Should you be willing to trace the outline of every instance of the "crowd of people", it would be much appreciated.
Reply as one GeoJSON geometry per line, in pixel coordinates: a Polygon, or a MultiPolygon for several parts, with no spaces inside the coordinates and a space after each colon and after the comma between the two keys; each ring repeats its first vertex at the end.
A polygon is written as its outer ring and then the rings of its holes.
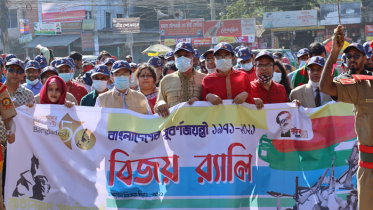
{"type": "MultiPolygon", "coordinates": [[[[222,42],[202,54],[189,43],[182,42],[177,44],[174,51],[161,56],[152,57],[145,63],[134,63],[131,55],[126,56],[125,60],[118,60],[107,51],[102,51],[95,62],[83,62],[82,55],[78,52],[72,52],[67,58],[54,59],[52,51],[40,46],[42,52],[32,60],[22,61],[13,54],[4,54],[0,60],[0,72],[2,76],[2,83],[6,85],[12,103],[17,107],[25,105],[32,108],[35,104],[59,104],[67,107],[84,106],[128,109],[143,114],[157,114],[163,117],[170,116],[169,108],[186,101],[190,105],[197,101],[207,101],[214,105],[222,104],[224,100],[231,99],[233,104],[249,103],[255,105],[257,109],[261,109],[267,104],[293,102],[300,106],[311,108],[321,106],[336,98],[320,91],[320,80],[326,63],[327,51],[321,43],[313,43],[307,48],[301,49],[297,54],[298,69],[290,65],[289,59],[283,55],[281,51],[272,53],[264,50],[255,55],[249,48],[240,46],[234,49],[229,43],[222,42]]],[[[338,72],[335,64],[331,76],[336,80],[351,78],[353,74],[373,75],[372,46],[368,41],[364,45],[353,43],[345,49],[341,59],[342,63],[341,67],[342,71],[338,72]]],[[[6,138],[10,142],[14,141],[14,137],[6,133],[14,123],[3,116],[4,123],[0,126],[0,134],[3,138],[2,143],[6,146],[6,138]]]]}
{"type": "MultiPolygon", "coordinates": [[[[330,96],[321,92],[319,88],[319,84],[327,53],[326,49],[322,44],[317,42],[310,44],[309,48],[300,49],[297,55],[298,70],[291,66],[288,58],[282,55],[281,50],[273,53],[263,50],[256,55],[247,47],[240,46],[234,49],[229,43],[222,42],[202,54],[189,43],[181,42],[176,45],[175,50],[164,55],[152,57],[145,63],[133,63],[132,56],[128,55],[124,60],[118,60],[107,51],[102,51],[95,62],[83,62],[82,55],[78,52],[72,52],[67,58],[54,59],[53,51],[39,45],[40,53],[32,60],[22,61],[13,54],[4,54],[0,60],[0,72],[2,76],[2,83],[6,84],[11,98],[16,107],[24,105],[31,107],[35,104],[60,104],[68,107],[77,106],[89,106],[128,109],[143,114],[157,114],[166,118],[169,114],[169,108],[183,102],[192,104],[196,101],[208,101],[214,105],[222,104],[223,100],[232,99],[234,104],[251,103],[259,109],[263,108],[265,104],[276,103],[295,102],[298,106],[311,107],[318,107],[332,100],[330,96]]],[[[350,77],[355,74],[371,75],[373,70],[372,49],[369,42],[363,45],[354,43],[345,49],[341,58],[342,64],[340,73],[335,69],[333,74],[336,80],[350,77]],[[353,69],[358,54],[365,56],[362,69],[353,69]],[[351,58],[351,53],[356,53],[351,58]]]]}

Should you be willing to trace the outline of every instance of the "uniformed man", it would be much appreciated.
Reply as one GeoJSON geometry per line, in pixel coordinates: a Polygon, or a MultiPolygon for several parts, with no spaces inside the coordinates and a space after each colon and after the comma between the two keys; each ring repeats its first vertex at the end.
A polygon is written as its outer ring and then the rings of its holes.
{"type": "MultiPolygon", "coordinates": [[[[332,50],[323,71],[320,84],[320,88],[322,92],[333,97],[338,101],[354,104],[355,120],[355,128],[359,144],[360,158],[358,171],[356,176],[358,181],[357,185],[358,189],[358,195],[359,209],[366,210],[373,209],[373,134],[372,130],[373,108],[373,86],[370,80],[366,80],[352,79],[361,77],[361,75],[352,75],[353,78],[346,78],[333,81],[332,70],[333,66],[337,61],[339,53],[343,46],[344,40],[343,26],[338,26],[337,31],[333,38],[332,50]]],[[[365,55],[361,45],[356,44],[352,44],[343,51],[346,53],[348,69],[353,72],[360,72],[364,70],[364,63],[365,55]]],[[[372,77],[370,76],[363,75],[363,77],[372,77]]]]}
{"type": "MultiPolygon", "coordinates": [[[[11,99],[7,90],[7,88],[4,84],[0,83],[0,104],[1,102],[0,111],[1,118],[0,125],[0,131],[1,147],[1,151],[3,155],[3,165],[5,169],[6,164],[6,143],[12,144],[15,140],[15,136],[16,126],[14,120],[13,122],[13,117],[17,115],[16,111],[11,99]]],[[[4,172],[1,172],[0,183],[0,209],[5,209],[5,206],[3,202],[3,193],[4,185],[3,180],[5,180],[5,171],[4,169],[4,172]]],[[[0,172],[2,169],[1,167],[0,172]]]]}
{"type": "Polygon", "coordinates": [[[364,68],[367,66],[365,66],[367,58],[366,57],[366,53],[363,46],[361,44],[355,43],[351,43],[344,51],[345,55],[346,53],[348,71],[344,73],[342,73],[336,78],[337,80],[342,79],[350,78],[351,80],[353,74],[368,75],[373,75],[373,73],[364,68]],[[361,60],[362,62],[361,66],[357,64],[359,63],[357,62],[361,60]]]}
{"type": "Polygon", "coordinates": [[[149,115],[153,114],[151,109],[146,98],[143,94],[129,88],[130,80],[132,75],[132,71],[128,62],[121,60],[114,62],[111,73],[112,77],[113,75],[114,85],[115,88],[99,95],[96,101],[95,107],[99,107],[118,108],[128,109],[142,114],[149,114],[149,115]]]}
{"type": "MultiPolygon", "coordinates": [[[[1,117],[0,122],[0,130],[1,150],[3,154],[3,168],[7,167],[6,166],[6,143],[12,144],[15,140],[15,136],[16,126],[14,120],[13,122],[13,117],[17,115],[15,108],[5,84],[0,83],[0,113],[1,117]]],[[[15,60],[12,62],[10,61],[11,59],[8,60],[7,69],[11,71],[10,68],[14,69],[23,68],[24,70],[24,64],[20,60],[12,58],[15,60]]],[[[2,196],[4,188],[4,184],[3,180],[5,180],[5,170],[1,173],[0,185],[1,183],[0,192],[0,209],[5,209],[5,206],[2,200],[2,196]]],[[[3,169],[1,167],[0,171],[3,169]]]]}

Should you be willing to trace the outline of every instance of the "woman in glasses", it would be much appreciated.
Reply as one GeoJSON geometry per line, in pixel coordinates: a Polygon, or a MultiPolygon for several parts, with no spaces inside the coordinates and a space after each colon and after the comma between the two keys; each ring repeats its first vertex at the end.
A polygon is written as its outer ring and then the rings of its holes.
{"type": "Polygon", "coordinates": [[[155,84],[156,82],[156,71],[154,67],[146,63],[144,63],[138,68],[136,72],[136,76],[138,79],[139,84],[140,88],[139,92],[143,93],[148,100],[149,105],[154,115],[154,106],[156,102],[158,94],[158,89],[155,84]]]}

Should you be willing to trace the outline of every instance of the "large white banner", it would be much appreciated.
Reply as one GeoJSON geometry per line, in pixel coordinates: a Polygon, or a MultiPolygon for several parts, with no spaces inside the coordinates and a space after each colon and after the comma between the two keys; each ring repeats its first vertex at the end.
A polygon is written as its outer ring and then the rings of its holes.
{"type": "Polygon", "coordinates": [[[8,210],[19,209],[75,209],[286,209],[312,209],[316,206],[333,209],[343,206],[356,205],[356,172],[357,162],[356,137],[353,127],[352,105],[335,103],[316,109],[305,109],[296,107],[292,104],[265,105],[266,109],[258,111],[254,105],[232,105],[232,101],[224,101],[224,105],[212,106],[206,102],[197,102],[192,106],[181,104],[172,108],[171,116],[166,119],[156,116],[141,115],[128,110],[81,107],[66,108],[62,106],[50,105],[38,105],[34,108],[20,107],[16,119],[17,126],[16,142],[8,146],[7,159],[5,201],[8,210]]]}
{"type": "Polygon", "coordinates": [[[317,21],[317,10],[302,10],[300,11],[296,11],[274,12],[268,12],[263,14],[263,22],[262,24],[264,28],[277,28],[290,27],[311,26],[315,26],[318,24],[317,21]]]}
{"type": "Polygon", "coordinates": [[[42,22],[50,23],[51,22],[69,22],[80,21],[86,18],[85,16],[85,12],[84,1],[58,1],[58,3],[43,3],[41,4],[42,12],[42,22]]]}

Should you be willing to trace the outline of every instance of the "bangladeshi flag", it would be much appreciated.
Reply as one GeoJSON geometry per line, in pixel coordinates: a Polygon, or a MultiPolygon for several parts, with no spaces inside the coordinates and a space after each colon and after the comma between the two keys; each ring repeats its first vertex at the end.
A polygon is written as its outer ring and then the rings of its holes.
{"type": "MultiPolygon", "coordinates": [[[[270,168],[279,170],[296,171],[305,171],[329,168],[330,162],[324,160],[331,160],[335,157],[350,157],[351,149],[356,142],[357,137],[354,129],[355,119],[352,112],[346,112],[346,110],[352,110],[353,106],[351,104],[341,103],[330,104],[333,108],[331,112],[325,112],[326,107],[325,106],[318,108],[319,109],[308,116],[311,118],[313,134],[313,138],[309,141],[268,139],[266,135],[262,136],[259,143],[258,150],[259,158],[268,163],[270,168]]],[[[336,166],[344,166],[346,163],[344,158],[337,158],[334,164],[336,166]]]]}

